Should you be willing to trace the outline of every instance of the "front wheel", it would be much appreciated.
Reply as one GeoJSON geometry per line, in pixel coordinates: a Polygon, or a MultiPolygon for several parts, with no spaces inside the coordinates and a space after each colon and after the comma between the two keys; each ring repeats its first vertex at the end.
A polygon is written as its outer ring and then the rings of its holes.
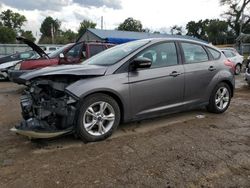
{"type": "Polygon", "coordinates": [[[210,112],[220,114],[218,113],[222,113],[226,111],[230,104],[232,93],[230,87],[225,83],[219,83],[214,89],[210,97],[209,101],[209,105],[207,106],[207,110],[210,112]]]}
{"type": "Polygon", "coordinates": [[[95,94],[88,97],[81,102],[78,117],[76,129],[78,135],[82,140],[86,142],[90,142],[99,141],[105,139],[110,136],[120,123],[120,111],[119,106],[115,100],[111,97],[107,95],[103,94],[95,94]]]}

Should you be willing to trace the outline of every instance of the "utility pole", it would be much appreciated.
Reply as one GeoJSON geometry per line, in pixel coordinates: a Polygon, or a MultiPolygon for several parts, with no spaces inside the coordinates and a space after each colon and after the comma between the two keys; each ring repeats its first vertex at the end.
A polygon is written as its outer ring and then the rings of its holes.
{"type": "Polygon", "coordinates": [[[239,34],[239,38],[240,46],[239,44],[240,50],[240,54],[243,55],[243,51],[242,40],[242,28],[245,16],[244,15],[244,11],[242,11],[240,22],[240,29],[239,34]]]}
{"type": "Polygon", "coordinates": [[[52,40],[52,44],[54,44],[54,30],[53,23],[51,23],[51,34],[52,40]]]}
{"type": "Polygon", "coordinates": [[[101,16],[101,28],[103,31],[103,16],[101,16]]]}

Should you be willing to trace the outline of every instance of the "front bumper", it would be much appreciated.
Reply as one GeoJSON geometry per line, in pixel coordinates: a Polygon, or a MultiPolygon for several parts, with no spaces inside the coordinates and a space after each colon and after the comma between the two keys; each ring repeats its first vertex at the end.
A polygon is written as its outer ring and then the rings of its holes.
{"type": "MultiPolygon", "coordinates": [[[[38,100],[39,94],[35,94],[30,92],[31,88],[28,88],[25,92],[20,99],[20,103],[22,111],[22,115],[24,119],[20,124],[12,128],[11,131],[31,138],[51,138],[70,133],[73,131],[73,127],[75,115],[76,110],[74,105],[76,101],[66,95],[62,97],[56,98],[51,97],[43,99],[39,103],[38,100]]],[[[32,92],[36,92],[35,90],[32,92]]]]}
{"type": "Polygon", "coordinates": [[[21,77],[20,76],[26,73],[28,73],[32,71],[33,70],[9,70],[8,72],[8,76],[11,81],[19,84],[23,84],[23,80],[19,78],[21,77]]]}

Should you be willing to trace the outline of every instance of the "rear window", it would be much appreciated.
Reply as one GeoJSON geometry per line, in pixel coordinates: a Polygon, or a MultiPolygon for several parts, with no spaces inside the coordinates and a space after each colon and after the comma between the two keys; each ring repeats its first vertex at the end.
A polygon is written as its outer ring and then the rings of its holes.
{"type": "Polygon", "coordinates": [[[207,47],[208,51],[210,52],[214,59],[219,59],[221,54],[220,52],[214,49],[207,47]]]}
{"type": "Polygon", "coordinates": [[[224,50],[223,52],[226,57],[229,58],[234,57],[236,55],[234,53],[228,50],[224,50]]]}

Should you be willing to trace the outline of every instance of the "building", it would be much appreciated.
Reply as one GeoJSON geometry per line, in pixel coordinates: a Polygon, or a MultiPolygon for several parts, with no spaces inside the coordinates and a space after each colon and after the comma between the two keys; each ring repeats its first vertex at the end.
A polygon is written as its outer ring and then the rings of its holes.
{"type": "MultiPolygon", "coordinates": [[[[79,41],[83,41],[88,42],[92,41],[101,42],[106,42],[110,43],[119,44],[127,42],[141,39],[152,38],[158,38],[173,37],[173,35],[165,34],[160,34],[141,32],[122,31],[114,30],[110,30],[92,29],[90,28],[86,30],[86,32],[77,40],[79,41]]],[[[193,39],[201,41],[201,40],[188,36],[174,35],[174,37],[179,38],[193,39]]]]}

